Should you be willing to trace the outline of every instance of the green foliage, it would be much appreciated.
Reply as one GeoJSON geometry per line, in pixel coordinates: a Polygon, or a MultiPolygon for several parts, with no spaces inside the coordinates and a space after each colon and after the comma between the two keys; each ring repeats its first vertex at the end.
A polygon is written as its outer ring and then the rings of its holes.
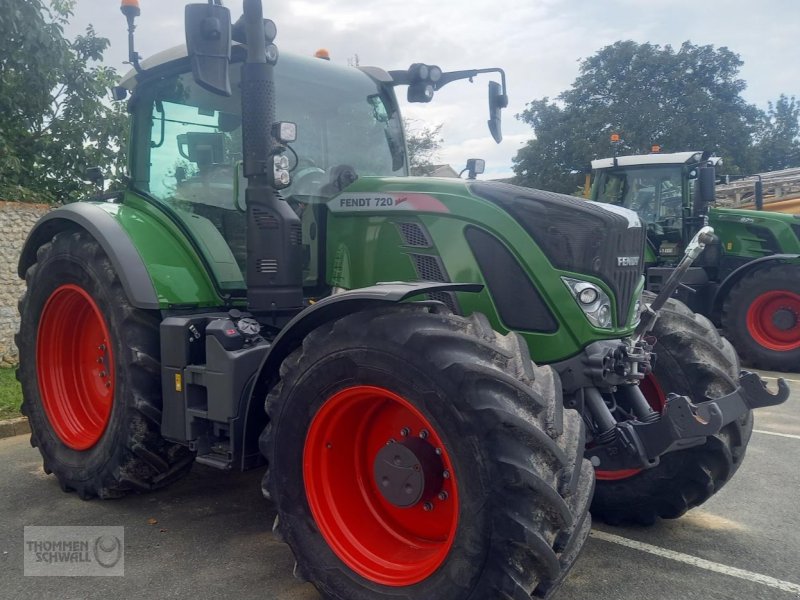
{"type": "Polygon", "coordinates": [[[404,119],[404,128],[406,135],[409,168],[412,174],[425,175],[433,171],[434,163],[442,146],[443,140],[440,135],[442,124],[432,127],[419,126],[416,122],[409,119],[404,119]]]}
{"type": "Polygon", "coordinates": [[[740,96],[746,85],[738,76],[742,62],[737,54],[724,47],[700,46],[686,42],[677,50],[667,46],[621,41],[604,48],[581,63],[579,75],[570,89],[559,95],[554,103],[547,98],[532,101],[518,118],[532,127],[535,136],[514,158],[514,168],[518,182],[524,185],[570,193],[579,182],[569,171],[585,169],[591,159],[612,155],[609,137],[612,132],[620,133],[623,141],[618,154],[647,153],[653,143],[661,145],[662,151],[709,150],[724,158],[728,173],[752,173],[763,167],[758,155],[765,150],[753,144],[760,132],[766,146],[771,142],[770,131],[783,140],[787,135],[784,123],[797,108],[793,101],[779,100],[770,119],[740,96]]]}
{"type": "Polygon", "coordinates": [[[20,416],[19,411],[22,400],[22,396],[20,384],[16,379],[14,370],[10,368],[0,367],[0,419],[20,416]]]}
{"type": "Polygon", "coordinates": [[[125,162],[123,151],[127,129],[123,106],[109,104],[108,91],[118,80],[115,70],[99,64],[110,41],[98,36],[91,26],[73,40],[64,39],[64,27],[73,13],[75,0],[52,0],[46,5],[43,0],[0,0],[0,198],[26,200],[67,201],[89,191],[90,187],[81,180],[86,168],[99,165],[112,177],[121,175],[125,162]]]}
{"type": "Polygon", "coordinates": [[[759,161],[759,171],[766,171],[777,170],[800,166],[800,103],[793,97],[789,97],[782,94],[774,104],[770,102],[767,112],[764,116],[756,147],[759,161]]]}

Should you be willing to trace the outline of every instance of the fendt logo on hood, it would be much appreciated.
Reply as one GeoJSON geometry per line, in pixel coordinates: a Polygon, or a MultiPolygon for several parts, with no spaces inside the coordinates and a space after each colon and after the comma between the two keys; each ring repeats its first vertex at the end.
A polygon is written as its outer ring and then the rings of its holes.
{"type": "Polygon", "coordinates": [[[618,256],[617,261],[618,267],[628,267],[626,266],[634,267],[639,265],[640,261],[640,256],[618,256]]]}

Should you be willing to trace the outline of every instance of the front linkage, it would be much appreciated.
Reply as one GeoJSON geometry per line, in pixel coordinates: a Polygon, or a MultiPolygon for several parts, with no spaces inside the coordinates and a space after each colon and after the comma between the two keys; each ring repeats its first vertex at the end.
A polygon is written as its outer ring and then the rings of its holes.
{"type": "MultiPolygon", "coordinates": [[[[650,422],[626,421],[617,423],[603,438],[604,443],[599,443],[587,449],[586,454],[596,468],[613,471],[653,467],[659,464],[659,457],[668,452],[702,444],[708,436],[716,435],[727,424],[742,418],[749,410],[782,404],[789,397],[789,388],[783,379],[778,379],[778,393],[772,394],[757,374],[743,370],[738,381],[739,387],[733,392],[720,398],[711,399],[695,404],[686,396],[670,394],[662,413],[652,413],[657,417],[650,422]]],[[[641,394],[637,386],[627,386],[626,390],[629,395],[641,394]]]]}
{"type": "Polygon", "coordinates": [[[740,372],[737,389],[724,396],[695,403],[687,396],[670,393],[662,410],[658,412],[650,405],[639,387],[639,383],[652,369],[656,359],[653,347],[655,340],[647,335],[652,330],[661,309],[679,286],[683,275],[713,237],[713,228],[703,227],[688,246],[683,259],[664,286],[660,294],[643,310],[642,319],[631,340],[593,343],[580,355],[557,366],[563,381],[568,405],[579,409],[584,414],[594,438],[585,453],[597,470],[610,471],[650,468],[658,465],[661,456],[669,452],[703,444],[707,437],[717,434],[727,425],[742,418],[751,410],[783,403],[789,397],[789,387],[783,379],[778,379],[778,393],[772,394],[757,374],[745,371],[740,372]],[[612,415],[612,409],[622,409],[635,418],[620,422],[612,415]]]}

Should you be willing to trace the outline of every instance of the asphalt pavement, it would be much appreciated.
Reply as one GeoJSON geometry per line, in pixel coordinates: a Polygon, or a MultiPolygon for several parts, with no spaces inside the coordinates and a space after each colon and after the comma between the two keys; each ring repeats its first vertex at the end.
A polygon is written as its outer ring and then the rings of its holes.
{"type": "MultiPolygon", "coordinates": [[[[227,474],[197,465],[189,476],[167,489],[152,494],[107,501],[83,501],[60,490],[54,477],[43,474],[39,452],[29,446],[27,435],[0,440],[0,599],[61,599],[118,598],[156,599],[221,597],[269,600],[319,600],[314,587],[297,582],[292,575],[293,558],[288,548],[274,539],[270,531],[275,510],[259,493],[261,470],[227,474]],[[28,525],[123,525],[125,540],[125,577],[23,577],[23,526],[28,525]]],[[[757,411],[754,433],[743,466],[728,485],[704,505],[675,521],[661,521],[651,528],[609,527],[597,524],[569,579],[553,600],[786,600],[800,597],[800,375],[787,375],[793,394],[783,406],[757,411]]]]}

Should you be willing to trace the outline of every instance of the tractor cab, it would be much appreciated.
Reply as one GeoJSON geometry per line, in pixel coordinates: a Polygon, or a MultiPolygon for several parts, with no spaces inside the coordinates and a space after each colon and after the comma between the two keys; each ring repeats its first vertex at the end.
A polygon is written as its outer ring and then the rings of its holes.
{"type": "MultiPolygon", "coordinates": [[[[489,129],[497,143],[502,139],[500,113],[507,100],[503,69],[493,68],[446,72],[436,66],[416,62],[407,70],[387,71],[373,67],[352,68],[317,58],[285,54],[274,64],[275,94],[275,126],[289,126],[293,139],[283,141],[275,130],[265,156],[253,156],[254,169],[268,162],[277,199],[284,200],[301,221],[290,228],[290,240],[302,241],[303,286],[307,297],[324,294],[326,203],[361,177],[409,176],[406,144],[395,88],[407,85],[409,102],[430,102],[436,90],[453,81],[472,78],[481,73],[499,73],[502,83],[489,82],[489,129]]],[[[242,76],[248,53],[247,46],[234,42],[228,72],[229,93],[220,93],[219,82],[209,82],[197,77],[196,57],[183,46],[167,50],[136,64],[114,92],[118,100],[130,96],[128,107],[132,117],[130,149],[131,190],[159,208],[182,228],[212,271],[215,288],[224,296],[241,299],[248,293],[247,234],[247,158],[243,155],[242,76]]],[[[256,226],[269,225],[257,219],[256,226]]]]}
{"type": "Polygon", "coordinates": [[[681,257],[686,244],[702,224],[701,220],[707,201],[701,200],[700,167],[712,167],[720,162],[719,158],[698,152],[669,153],[609,158],[594,160],[591,164],[594,177],[591,193],[591,200],[613,204],[634,210],[647,225],[647,263],[677,262],[681,257]]]}
{"type": "MultiPolygon", "coordinates": [[[[216,274],[217,282],[224,291],[235,294],[245,290],[246,255],[246,181],[243,171],[241,101],[238,94],[227,96],[208,91],[195,80],[185,46],[160,53],[142,63],[143,73],[131,72],[121,83],[133,95],[129,104],[133,122],[130,155],[132,186],[155,202],[188,230],[216,274]]],[[[294,124],[298,139],[286,144],[280,158],[290,181],[280,192],[301,219],[305,259],[305,279],[311,283],[317,279],[317,253],[311,250],[323,201],[338,193],[357,177],[407,175],[406,146],[395,94],[392,87],[363,71],[310,57],[284,55],[275,67],[277,122],[294,124]]],[[[233,47],[230,74],[231,89],[239,90],[245,51],[238,44],[233,47]]]]}

